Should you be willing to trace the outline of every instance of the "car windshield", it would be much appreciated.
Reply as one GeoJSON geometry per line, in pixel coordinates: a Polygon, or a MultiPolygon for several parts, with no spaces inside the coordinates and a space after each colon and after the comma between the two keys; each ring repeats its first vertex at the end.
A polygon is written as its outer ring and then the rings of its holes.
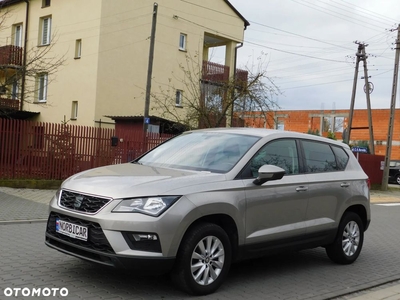
{"type": "Polygon", "coordinates": [[[230,170],[241,158],[260,138],[253,136],[212,132],[191,132],[176,137],[162,144],[158,147],[146,154],[135,162],[145,165],[159,167],[182,169],[201,171],[207,171],[219,173],[224,173],[230,170]]]}

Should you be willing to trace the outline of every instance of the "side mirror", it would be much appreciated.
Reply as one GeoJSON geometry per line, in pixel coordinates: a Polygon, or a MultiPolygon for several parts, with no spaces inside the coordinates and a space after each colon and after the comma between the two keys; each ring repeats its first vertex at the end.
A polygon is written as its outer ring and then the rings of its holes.
{"type": "Polygon", "coordinates": [[[258,173],[258,177],[252,182],[256,185],[261,185],[266,182],[268,181],[275,180],[280,180],[284,175],[286,173],[284,169],[281,168],[274,165],[264,165],[259,168],[258,173]]]}

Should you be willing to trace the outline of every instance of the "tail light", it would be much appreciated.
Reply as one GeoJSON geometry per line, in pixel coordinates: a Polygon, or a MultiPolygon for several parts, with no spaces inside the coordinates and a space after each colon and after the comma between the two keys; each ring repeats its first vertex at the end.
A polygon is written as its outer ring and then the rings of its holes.
{"type": "Polygon", "coordinates": [[[371,180],[369,178],[365,180],[367,181],[366,182],[369,189],[371,189],[371,180]]]}

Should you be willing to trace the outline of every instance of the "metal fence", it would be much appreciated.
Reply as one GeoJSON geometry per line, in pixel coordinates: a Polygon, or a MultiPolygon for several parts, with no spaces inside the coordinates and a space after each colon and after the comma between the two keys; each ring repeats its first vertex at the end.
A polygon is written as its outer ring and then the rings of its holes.
{"type": "Polygon", "coordinates": [[[51,179],[62,180],[78,172],[92,168],[112,164],[117,164],[130,161],[164,141],[172,137],[173,135],[150,133],[145,134],[141,131],[127,130],[120,130],[83,126],[35,122],[16,120],[0,119],[0,179],[51,179]]]}

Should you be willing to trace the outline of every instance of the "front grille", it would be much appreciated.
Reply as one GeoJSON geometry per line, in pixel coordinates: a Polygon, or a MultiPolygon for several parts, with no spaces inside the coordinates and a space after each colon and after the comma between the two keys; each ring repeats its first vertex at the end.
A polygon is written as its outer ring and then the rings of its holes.
{"type": "Polygon", "coordinates": [[[73,192],[62,190],[59,203],[62,207],[73,210],[93,214],[97,212],[108,203],[111,199],[97,197],[93,196],[85,195],[73,192]]]}
{"type": "Polygon", "coordinates": [[[102,252],[111,254],[115,254],[112,248],[102,230],[101,226],[97,223],[68,216],[51,212],[48,220],[46,233],[51,236],[70,243],[86,248],[102,252]],[[60,233],[56,233],[56,220],[57,218],[71,223],[87,227],[88,229],[88,240],[86,241],[81,240],[70,237],[60,233]]]}

